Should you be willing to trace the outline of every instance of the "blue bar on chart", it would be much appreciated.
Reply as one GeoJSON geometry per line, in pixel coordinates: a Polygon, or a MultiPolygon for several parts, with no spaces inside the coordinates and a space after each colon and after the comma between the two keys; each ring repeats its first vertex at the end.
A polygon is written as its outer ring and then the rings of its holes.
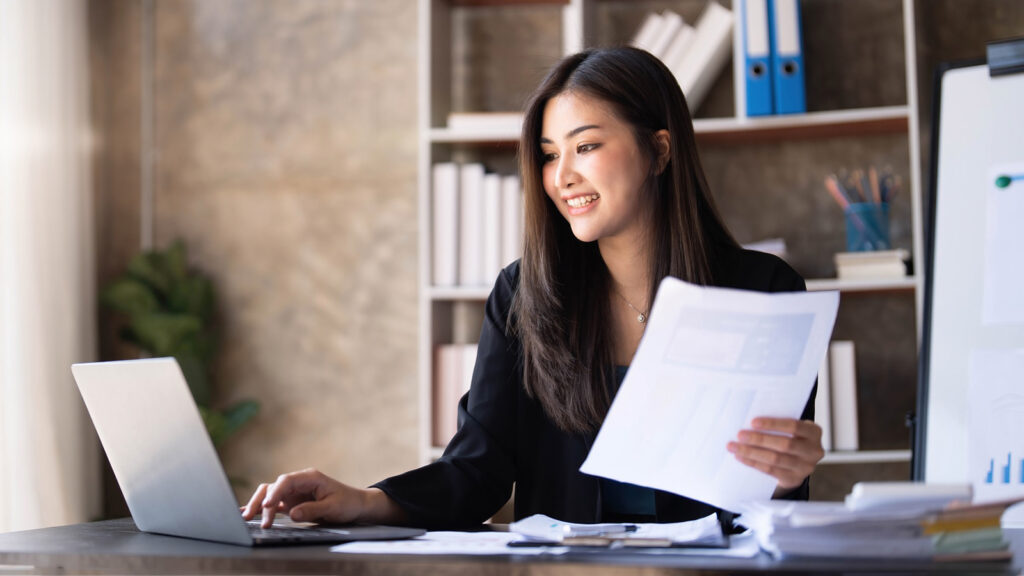
{"type": "Polygon", "coordinates": [[[1010,484],[1010,475],[1011,455],[1009,452],[1007,455],[1006,465],[1003,468],[1003,484],[1010,484]]]}
{"type": "Polygon", "coordinates": [[[990,459],[990,465],[986,475],[985,483],[992,484],[994,479],[993,477],[994,473],[994,459],[990,459]]]}

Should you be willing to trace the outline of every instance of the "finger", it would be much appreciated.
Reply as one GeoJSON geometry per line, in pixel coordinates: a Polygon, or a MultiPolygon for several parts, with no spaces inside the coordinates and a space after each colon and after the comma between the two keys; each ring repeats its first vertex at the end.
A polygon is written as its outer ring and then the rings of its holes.
{"type": "Polygon", "coordinates": [[[763,464],[771,468],[775,468],[784,470],[799,471],[808,467],[804,461],[794,455],[758,447],[753,445],[736,442],[731,442],[727,445],[727,449],[739,458],[763,464]]]}
{"type": "Polygon", "coordinates": [[[788,490],[799,485],[807,475],[787,469],[773,466],[764,462],[743,457],[737,455],[737,460],[742,463],[773,477],[777,480],[778,486],[788,490]]]}
{"type": "Polygon", "coordinates": [[[262,505],[263,500],[265,499],[267,487],[269,485],[265,484],[260,484],[249,501],[246,506],[242,508],[242,515],[245,520],[252,520],[262,505]]]}
{"type": "Polygon", "coordinates": [[[333,520],[330,518],[331,504],[326,500],[315,500],[299,504],[292,508],[289,514],[292,520],[304,522],[314,522],[322,520],[333,520]]]}
{"type": "Polygon", "coordinates": [[[751,426],[756,430],[768,431],[796,436],[811,438],[820,438],[821,434],[821,427],[812,421],[787,418],[759,417],[752,420],[751,426]]]}
{"type": "Polygon", "coordinates": [[[821,459],[824,455],[820,442],[801,437],[758,432],[745,430],[738,434],[739,443],[758,448],[762,448],[795,456],[807,462],[815,463],[821,459]]]}
{"type": "Polygon", "coordinates": [[[276,515],[277,508],[276,506],[272,507],[264,506],[262,509],[262,514],[261,527],[265,529],[271,527],[273,523],[274,519],[276,515]]]}
{"type": "Polygon", "coordinates": [[[304,499],[315,498],[316,490],[322,483],[323,476],[313,468],[301,471],[280,475],[276,482],[268,488],[267,493],[262,503],[262,507],[275,507],[280,503],[286,503],[290,506],[304,499]]]}

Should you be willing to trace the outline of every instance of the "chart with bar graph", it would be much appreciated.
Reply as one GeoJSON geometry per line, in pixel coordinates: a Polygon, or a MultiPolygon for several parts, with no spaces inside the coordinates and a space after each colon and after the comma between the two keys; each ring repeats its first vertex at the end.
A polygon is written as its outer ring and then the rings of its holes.
{"type": "Polygon", "coordinates": [[[1024,495],[1024,350],[990,350],[974,350],[971,356],[970,368],[968,442],[971,481],[978,496],[988,499],[1024,495]]]}

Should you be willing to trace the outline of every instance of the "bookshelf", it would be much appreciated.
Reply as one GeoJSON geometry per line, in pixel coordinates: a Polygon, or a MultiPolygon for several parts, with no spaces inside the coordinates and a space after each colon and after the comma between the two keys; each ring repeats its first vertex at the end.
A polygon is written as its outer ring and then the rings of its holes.
{"type": "MultiPolygon", "coordinates": [[[[431,445],[431,403],[434,348],[458,331],[451,316],[457,306],[482,306],[491,287],[440,287],[431,285],[430,217],[431,167],[441,161],[485,161],[513,171],[518,130],[513,127],[452,129],[446,125],[449,112],[508,112],[516,107],[499,96],[472,98],[460,81],[485,82],[482,74],[466,74],[458,51],[472,50],[465,39],[479,40],[498,27],[532,26],[529,52],[522,65],[522,83],[511,88],[502,77],[500,90],[525,97],[547,69],[562,56],[586,46],[625,43],[645,14],[651,10],[675,9],[690,21],[706,0],[570,0],[566,1],[420,0],[420,82],[419,95],[420,365],[421,462],[438,458],[443,448],[431,445]],[[495,24],[477,24],[493,16],[495,24]]],[[[916,48],[913,0],[872,0],[840,3],[826,0],[803,0],[804,27],[848,17],[850,11],[863,11],[862,19],[891,21],[897,12],[901,20],[882,33],[902,35],[902,51],[879,82],[886,86],[872,91],[884,97],[851,101],[838,88],[817,99],[809,85],[807,114],[748,118],[733,113],[731,70],[725,70],[695,115],[694,127],[713,191],[724,190],[722,206],[727,222],[742,243],[761,238],[741,236],[765,232],[764,218],[732,209],[747,202],[740,189],[715,171],[718,166],[753,158],[745,170],[757,172],[759,159],[779,148],[833,149],[831,164],[819,166],[816,159],[794,161],[803,175],[801,182],[785,184],[814,197],[818,211],[784,211],[778,231],[786,235],[786,226],[798,227],[825,214],[839,222],[838,208],[824,203],[820,177],[842,162],[847,144],[858,150],[876,147],[896,151],[897,171],[905,175],[902,209],[893,213],[894,225],[915,263],[923,263],[923,248],[916,48]],[[893,77],[903,84],[895,91],[889,86],[893,77]]],[[[919,337],[922,282],[918,272],[903,278],[868,280],[838,280],[830,270],[832,249],[819,246],[825,234],[843,234],[833,221],[832,232],[810,231],[804,261],[790,262],[806,277],[809,290],[840,290],[842,305],[852,307],[845,317],[870,315],[895,301],[900,332],[912,341],[896,361],[896,376],[886,376],[880,386],[911,394],[911,408],[916,386],[916,344],[919,337]]],[[[833,469],[848,464],[910,463],[910,453],[901,414],[896,425],[890,408],[885,441],[863,443],[861,452],[830,452],[822,463],[833,469]]],[[[860,407],[862,432],[871,420],[874,405],[860,407]]],[[[492,45],[480,50],[497,60],[492,45]]],[[[873,402],[881,394],[871,393],[859,397],[873,402]]],[[[851,51],[851,44],[840,42],[839,50],[851,51]]],[[[808,52],[807,70],[816,63],[808,52]]],[[[503,76],[516,76],[515,69],[506,69],[503,76]]],[[[852,338],[857,341],[857,326],[851,326],[852,338]]],[[[814,43],[808,38],[806,52],[814,43]]]]}

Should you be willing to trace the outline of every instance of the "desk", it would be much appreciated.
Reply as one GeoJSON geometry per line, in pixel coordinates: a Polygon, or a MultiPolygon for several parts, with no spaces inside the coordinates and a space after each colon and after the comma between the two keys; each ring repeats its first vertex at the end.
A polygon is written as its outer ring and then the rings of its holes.
{"type": "MultiPolygon", "coordinates": [[[[791,560],[777,561],[763,555],[750,559],[735,559],[677,555],[653,555],[625,552],[585,552],[549,557],[390,556],[352,555],[331,553],[328,546],[306,546],[254,549],[138,532],[130,518],[20,532],[0,534],[0,573],[89,573],[146,574],[150,573],[353,574],[538,575],[558,574],[594,576],[615,576],[640,572],[645,576],[765,572],[810,573],[900,573],[962,573],[966,571],[999,574],[1020,573],[1008,564],[956,565],[879,561],[791,560]],[[26,567],[15,572],[11,565],[26,567]]],[[[1015,549],[1020,557],[1024,543],[1024,531],[1015,531],[1015,549]]]]}

